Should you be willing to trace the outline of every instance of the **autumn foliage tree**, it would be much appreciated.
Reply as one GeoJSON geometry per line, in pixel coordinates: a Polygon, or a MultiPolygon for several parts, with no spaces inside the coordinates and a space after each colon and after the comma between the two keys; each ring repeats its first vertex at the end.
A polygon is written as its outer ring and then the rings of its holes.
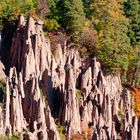
{"type": "Polygon", "coordinates": [[[133,105],[133,107],[135,111],[137,116],[140,117],[140,89],[138,86],[136,89],[135,87],[133,91],[132,92],[133,97],[134,95],[134,99],[132,103],[133,105]]]}
{"type": "Polygon", "coordinates": [[[97,56],[100,61],[101,62],[103,67],[107,73],[119,71],[120,72],[123,74],[127,71],[128,66],[129,62],[128,55],[129,54],[131,50],[130,43],[128,36],[127,37],[128,27],[129,23],[127,18],[124,16],[123,7],[121,4],[123,1],[124,0],[93,0],[93,1],[90,5],[92,12],[91,18],[94,26],[94,28],[97,32],[97,41],[96,45],[97,49],[97,56]]]}

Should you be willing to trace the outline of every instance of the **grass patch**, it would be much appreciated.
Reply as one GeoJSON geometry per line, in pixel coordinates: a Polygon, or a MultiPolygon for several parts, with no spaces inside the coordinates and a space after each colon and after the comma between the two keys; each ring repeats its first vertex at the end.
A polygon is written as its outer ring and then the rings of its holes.
{"type": "Polygon", "coordinates": [[[21,140],[21,134],[19,133],[13,133],[13,135],[12,135],[10,140],[21,140]]]}

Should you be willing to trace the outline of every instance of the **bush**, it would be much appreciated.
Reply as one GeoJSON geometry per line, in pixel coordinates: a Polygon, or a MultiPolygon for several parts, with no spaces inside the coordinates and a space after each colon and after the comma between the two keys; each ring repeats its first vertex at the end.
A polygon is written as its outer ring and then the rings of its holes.
{"type": "Polygon", "coordinates": [[[133,108],[137,116],[140,118],[140,88],[138,87],[136,88],[134,88],[132,92],[132,97],[134,97],[134,99],[132,101],[133,108]]]}
{"type": "Polygon", "coordinates": [[[96,44],[96,35],[94,30],[89,28],[86,28],[83,32],[81,36],[81,38],[80,45],[81,43],[80,51],[82,55],[83,56],[89,55],[87,56],[91,57],[95,56],[96,52],[96,46],[95,48],[96,44]]]}
{"type": "Polygon", "coordinates": [[[48,36],[50,40],[52,54],[55,55],[53,56],[57,55],[57,49],[59,49],[58,46],[59,43],[63,49],[64,46],[64,43],[67,39],[69,37],[65,36],[67,35],[61,32],[56,32],[58,31],[54,32],[56,31],[48,33],[48,36]]]}
{"type": "Polygon", "coordinates": [[[46,32],[55,31],[53,30],[57,30],[61,27],[60,26],[57,21],[58,20],[52,19],[48,19],[44,20],[43,30],[46,32]]]}
{"type": "Polygon", "coordinates": [[[59,120],[56,118],[55,121],[56,126],[57,124],[57,129],[59,133],[60,137],[61,140],[66,140],[67,135],[66,134],[65,126],[60,124],[59,120]]]}
{"type": "Polygon", "coordinates": [[[78,133],[72,136],[71,140],[91,140],[92,139],[92,135],[93,133],[91,128],[89,128],[85,131],[87,132],[84,132],[80,133],[82,134],[78,133]]]}
{"type": "Polygon", "coordinates": [[[65,140],[66,138],[65,131],[65,127],[62,125],[58,125],[58,129],[60,136],[61,140],[65,140]]]}

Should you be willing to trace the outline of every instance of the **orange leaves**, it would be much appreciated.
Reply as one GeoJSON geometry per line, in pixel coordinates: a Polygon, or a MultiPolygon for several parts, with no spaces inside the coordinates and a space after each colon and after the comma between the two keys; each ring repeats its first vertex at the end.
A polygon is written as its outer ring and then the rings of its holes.
{"type": "Polygon", "coordinates": [[[140,87],[136,87],[138,88],[134,88],[133,92],[132,90],[132,94],[134,97],[134,109],[138,117],[140,117],[140,87]]]}
{"type": "Polygon", "coordinates": [[[72,140],[90,140],[92,136],[93,132],[94,131],[90,128],[89,127],[87,123],[86,122],[82,122],[81,126],[82,128],[82,133],[80,133],[82,134],[78,133],[74,135],[73,136],[71,139],[72,140]]]}

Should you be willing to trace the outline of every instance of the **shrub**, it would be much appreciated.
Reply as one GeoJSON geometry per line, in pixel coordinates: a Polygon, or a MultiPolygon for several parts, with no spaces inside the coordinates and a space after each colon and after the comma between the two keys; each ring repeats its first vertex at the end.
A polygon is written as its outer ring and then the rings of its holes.
{"type": "Polygon", "coordinates": [[[57,21],[58,20],[52,19],[48,19],[44,20],[43,30],[46,32],[55,31],[53,30],[57,30],[61,27],[60,26],[57,21]]]}
{"type": "Polygon", "coordinates": [[[137,87],[133,89],[132,94],[132,95],[134,98],[132,101],[133,108],[137,116],[140,117],[140,88],[138,87],[137,87]]]}
{"type": "Polygon", "coordinates": [[[79,133],[76,134],[72,136],[71,140],[91,140],[92,139],[92,135],[93,133],[91,128],[88,128],[85,133],[84,130],[81,134],[79,133]]]}
{"type": "Polygon", "coordinates": [[[87,56],[91,57],[95,56],[96,52],[96,46],[95,48],[96,42],[96,35],[94,30],[89,28],[86,28],[83,32],[81,36],[81,38],[80,45],[81,43],[80,51],[82,55],[83,56],[89,55],[87,56]]]}
{"type": "Polygon", "coordinates": [[[57,129],[60,135],[60,139],[62,140],[66,140],[67,135],[66,134],[65,126],[60,124],[59,120],[56,118],[55,119],[55,124],[57,125],[57,129]]]}
{"type": "Polygon", "coordinates": [[[63,49],[64,46],[64,43],[67,39],[68,38],[67,35],[61,32],[56,32],[58,31],[54,32],[56,31],[49,33],[48,32],[48,36],[50,40],[52,54],[55,56],[57,53],[57,49],[59,49],[58,46],[59,43],[63,49]]]}

